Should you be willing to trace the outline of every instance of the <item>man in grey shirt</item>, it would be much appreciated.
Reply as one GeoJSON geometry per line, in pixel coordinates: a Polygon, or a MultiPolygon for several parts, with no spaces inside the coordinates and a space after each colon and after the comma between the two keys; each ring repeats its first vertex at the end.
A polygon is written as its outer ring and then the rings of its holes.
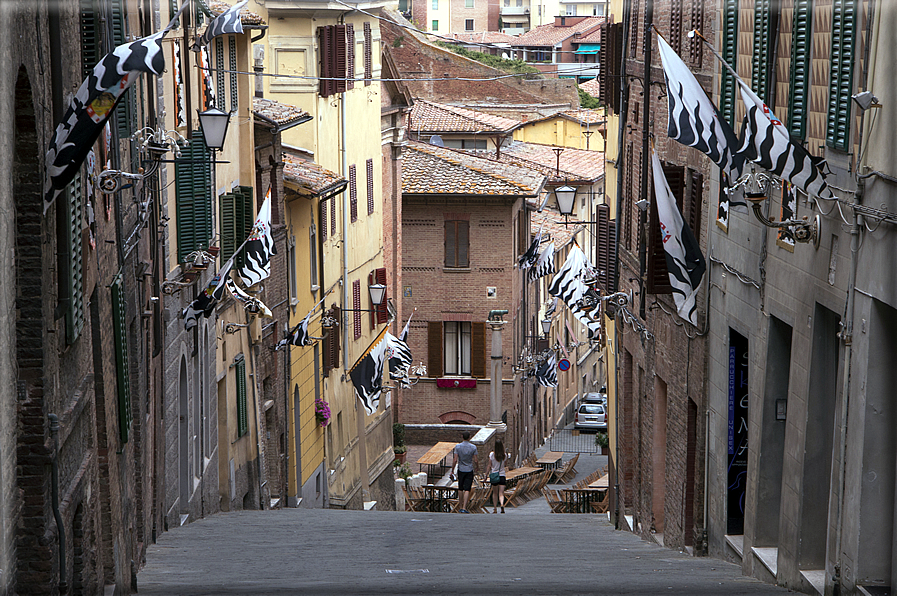
{"type": "Polygon", "coordinates": [[[476,446],[469,442],[470,434],[468,431],[462,431],[462,442],[456,445],[453,450],[453,462],[452,467],[458,466],[458,488],[460,492],[461,505],[460,510],[461,513],[469,513],[467,506],[474,477],[474,474],[478,472],[479,465],[477,455],[478,452],[476,446]]]}

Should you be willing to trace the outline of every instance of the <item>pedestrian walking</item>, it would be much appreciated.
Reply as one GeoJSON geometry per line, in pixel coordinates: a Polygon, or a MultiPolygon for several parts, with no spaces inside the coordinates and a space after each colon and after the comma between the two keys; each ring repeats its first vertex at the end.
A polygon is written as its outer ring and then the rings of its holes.
{"type": "Polygon", "coordinates": [[[506,471],[505,464],[507,457],[502,440],[496,440],[494,450],[489,453],[489,478],[492,488],[493,514],[497,513],[498,506],[501,508],[501,513],[505,514],[504,499],[504,493],[506,485],[506,471]]]}
{"type": "Polygon", "coordinates": [[[476,446],[469,442],[470,436],[469,431],[462,431],[462,442],[457,444],[453,450],[453,468],[457,465],[458,475],[457,473],[458,488],[460,495],[460,513],[469,513],[467,506],[475,473],[478,473],[479,469],[476,446]]]}

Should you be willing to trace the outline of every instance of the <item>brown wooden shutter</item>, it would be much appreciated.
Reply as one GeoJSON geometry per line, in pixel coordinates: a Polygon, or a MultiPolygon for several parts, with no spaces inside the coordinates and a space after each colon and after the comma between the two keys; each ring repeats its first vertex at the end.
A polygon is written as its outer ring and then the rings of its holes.
{"type": "Polygon", "coordinates": [[[319,93],[323,98],[333,94],[335,91],[334,81],[330,78],[333,77],[333,67],[334,49],[332,46],[332,26],[324,26],[318,28],[320,74],[321,78],[319,86],[319,93]]]}
{"type": "Polygon", "coordinates": [[[605,106],[609,106],[610,97],[610,93],[609,89],[611,68],[609,60],[611,53],[608,43],[610,23],[605,23],[600,27],[598,60],[600,67],[601,77],[599,81],[599,89],[598,98],[600,103],[605,106]]]}
{"type": "Polygon", "coordinates": [[[430,321],[428,324],[428,375],[432,378],[443,376],[444,372],[443,345],[443,323],[440,321],[430,321]]]}
{"type": "Polygon", "coordinates": [[[458,267],[469,267],[469,221],[459,221],[457,227],[457,241],[458,267]]]}
{"type": "Polygon", "coordinates": [[[357,182],[356,167],[354,164],[349,166],[349,183],[350,205],[350,221],[354,223],[358,220],[357,197],[357,182]]]}
{"type": "MultiPolygon", "coordinates": [[[[690,0],[691,16],[691,25],[690,30],[694,30],[703,31],[704,12],[705,8],[702,0],[690,0]]],[[[702,63],[703,47],[702,41],[698,36],[694,36],[690,41],[690,59],[692,64],[697,67],[700,67],[702,63]]]]}
{"type": "Polygon", "coordinates": [[[445,221],[444,224],[445,229],[444,238],[444,265],[447,267],[453,267],[457,266],[456,261],[456,256],[457,252],[456,246],[457,242],[456,231],[456,226],[457,222],[453,221],[445,221]]]}
{"type": "MultiPolygon", "coordinates": [[[[388,309],[387,309],[388,287],[384,294],[383,300],[379,306],[375,307],[371,305],[371,325],[373,329],[378,324],[387,323],[389,319],[388,309]]],[[[384,268],[378,268],[369,275],[369,284],[381,284],[387,287],[387,270],[384,268]]]]}
{"type": "Polygon", "coordinates": [[[368,214],[369,215],[373,214],[375,209],[374,194],[374,166],[373,159],[368,159],[366,162],[366,188],[367,192],[368,214]]]}
{"type": "Polygon", "coordinates": [[[347,29],[346,25],[342,24],[333,26],[333,45],[334,53],[333,76],[339,78],[334,83],[335,93],[341,93],[346,91],[347,53],[347,45],[346,40],[347,29]]]}
{"type": "Polygon", "coordinates": [[[670,12],[670,24],[669,39],[670,45],[676,53],[681,55],[682,24],[683,22],[683,0],[672,0],[669,8],[670,12]]]}
{"type": "Polygon", "coordinates": [[[683,215],[686,221],[697,239],[700,239],[700,231],[702,223],[701,218],[703,209],[702,205],[703,193],[703,175],[699,172],[693,170],[689,170],[690,174],[689,179],[688,191],[686,196],[685,207],[683,215]]]}
{"type": "Polygon", "coordinates": [[[320,203],[321,220],[321,224],[322,238],[326,239],[328,235],[327,218],[327,201],[323,199],[320,203]]]}
{"type": "Polygon", "coordinates": [[[355,65],[355,43],[354,24],[346,24],[346,39],[347,37],[346,54],[347,58],[346,65],[346,75],[347,79],[346,84],[346,89],[349,90],[354,88],[355,65]]]}
{"type": "Polygon", "coordinates": [[[360,280],[355,280],[352,282],[353,302],[353,336],[356,341],[361,337],[362,332],[361,327],[361,295],[360,280]]]}
{"type": "Polygon", "coordinates": [[[487,362],[489,357],[486,350],[486,322],[471,322],[471,376],[478,378],[485,378],[489,375],[487,362]]]}
{"type": "MultiPolygon", "coordinates": [[[[339,367],[340,342],[340,330],[338,326],[334,326],[325,330],[324,338],[322,343],[323,361],[323,376],[327,377],[332,369],[339,367]]],[[[334,305],[325,315],[336,321],[340,321],[340,308],[334,305]]]]}
{"type": "MultiPolygon", "coordinates": [[[[657,212],[656,198],[652,192],[648,245],[647,292],[654,294],[667,294],[672,292],[666,264],[666,255],[663,245],[659,220],[657,212]]],[[[663,170],[671,191],[677,202],[677,206],[681,210],[685,179],[685,168],[672,164],[662,164],[663,170]]]]}
{"type": "Polygon", "coordinates": [[[331,233],[332,237],[336,235],[336,226],[337,222],[336,211],[336,205],[337,201],[335,195],[329,199],[330,207],[330,215],[331,233]]]}
{"type": "Polygon", "coordinates": [[[609,219],[610,209],[608,205],[604,204],[597,205],[597,216],[598,226],[595,261],[598,271],[598,283],[609,294],[614,277],[614,237],[612,233],[612,223],[609,219]]]}
{"type": "Polygon", "coordinates": [[[372,35],[371,24],[368,22],[364,22],[364,26],[363,33],[364,37],[363,50],[364,54],[363,58],[364,62],[364,82],[365,86],[369,86],[372,81],[372,35]]]}

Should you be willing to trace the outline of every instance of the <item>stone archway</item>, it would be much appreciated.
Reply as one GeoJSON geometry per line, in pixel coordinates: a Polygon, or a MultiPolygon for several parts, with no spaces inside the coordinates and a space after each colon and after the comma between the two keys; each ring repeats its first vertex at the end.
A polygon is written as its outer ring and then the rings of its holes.
{"type": "Polygon", "coordinates": [[[442,424],[475,424],[476,417],[464,411],[450,411],[440,415],[439,419],[442,424]]]}

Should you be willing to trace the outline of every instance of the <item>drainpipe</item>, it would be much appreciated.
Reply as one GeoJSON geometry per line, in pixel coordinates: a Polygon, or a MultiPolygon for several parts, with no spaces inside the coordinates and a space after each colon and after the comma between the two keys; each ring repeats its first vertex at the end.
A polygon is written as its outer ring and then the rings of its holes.
{"type": "MultiPolygon", "coordinates": [[[[653,0],[646,0],[646,12],[644,30],[644,67],[643,90],[644,96],[642,125],[643,131],[642,165],[641,170],[641,199],[651,202],[648,190],[648,172],[650,161],[650,132],[651,114],[650,110],[651,102],[651,75],[652,53],[653,0]]],[[[642,229],[642,236],[639,240],[641,244],[639,252],[640,272],[640,298],[639,316],[644,320],[646,316],[646,276],[647,264],[648,210],[639,211],[639,219],[642,229]]]]}
{"type": "Polygon", "coordinates": [[[59,591],[62,595],[67,593],[68,587],[66,580],[66,538],[64,525],[59,508],[59,485],[58,462],[58,439],[59,423],[57,415],[48,413],[49,425],[53,449],[51,468],[51,491],[52,507],[59,537],[58,555],[59,559],[59,591]]]}

